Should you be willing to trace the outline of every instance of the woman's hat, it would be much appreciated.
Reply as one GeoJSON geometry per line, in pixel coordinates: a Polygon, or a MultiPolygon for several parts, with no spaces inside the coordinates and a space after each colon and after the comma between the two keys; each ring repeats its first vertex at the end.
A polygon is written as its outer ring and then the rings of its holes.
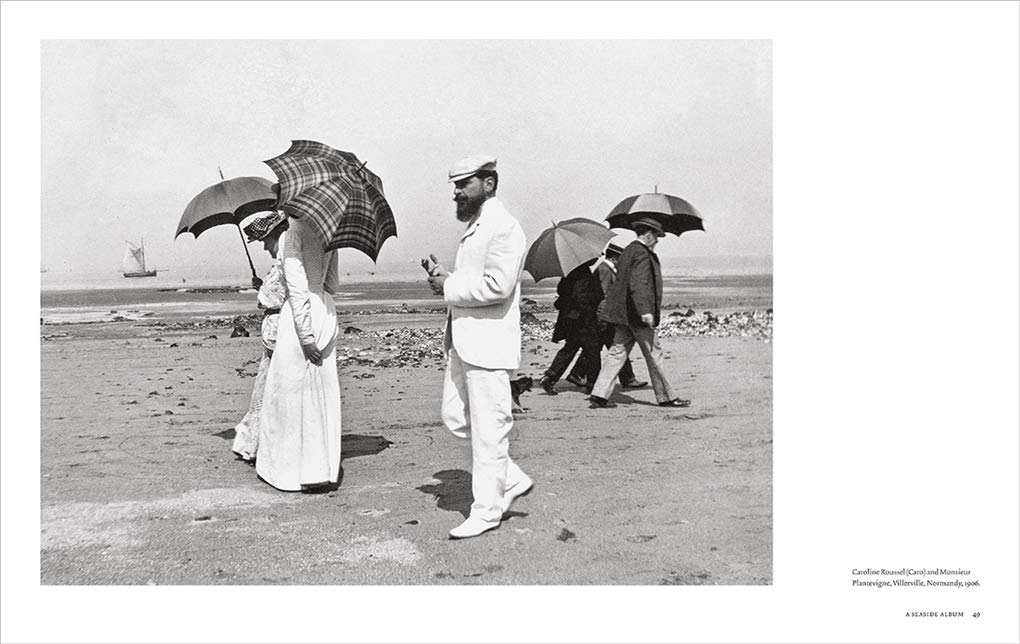
{"type": "Polygon", "coordinates": [[[267,237],[271,233],[281,224],[287,220],[287,216],[281,211],[275,211],[265,216],[257,218],[251,223],[244,227],[243,232],[248,236],[248,243],[261,240],[267,237]]]}

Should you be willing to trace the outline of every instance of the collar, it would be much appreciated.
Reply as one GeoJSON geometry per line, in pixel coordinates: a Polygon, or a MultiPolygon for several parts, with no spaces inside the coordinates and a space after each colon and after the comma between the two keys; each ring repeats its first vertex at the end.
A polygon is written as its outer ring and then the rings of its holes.
{"type": "Polygon", "coordinates": [[[474,233],[477,229],[481,220],[485,215],[486,211],[494,201],[498,207],[499,202],[497,197],[491,197],[484,202],[475,217],[467,223],[465,230],[461,237],[462,240],[474,233]]]}
{"type": "Polygon", "coordinates": [[[646,251],[651,255],[655,256],[655,251],[646,244],[640,239],[635,239],[634,242],[638,244],[646,251]]]}

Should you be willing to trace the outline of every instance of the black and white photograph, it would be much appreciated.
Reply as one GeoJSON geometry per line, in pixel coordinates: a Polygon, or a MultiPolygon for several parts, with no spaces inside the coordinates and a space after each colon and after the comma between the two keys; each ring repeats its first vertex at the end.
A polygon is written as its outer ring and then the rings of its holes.
{"type": "Polygon", "coordinates": [[[43,229],[70,230],[82,224],[81,203],[104,204],[75,235],[43,235],[41,254],[42,583],[64,584],[769,584],[771,580],[771,47],[767,41],[93,41],[43,43],[43,229]]]}
{"type": "Polygon", "coordinates": [[[1017,60],[1017,3],[900,3],[856,10],[839,4],[653,3],[353,3],[65,4],[49,26],[46,3],[4,3],[4,290],[4,570],[5,619],[13,613],[14,575],[33,589],[17,603],[56,606],[98,592],[65,616],[108,621],[76,633],[56,622],[31,629],[27,611],[3,641],[148,641],[161,638],[272,641],[847,641],[884,634],[892,641],[1008,641],[1015,634],[1018,564],[1017,457],[1017,60]],[[985,31],[954,53],[937,46],[954,24],[985,31]],[[305,611],[301,625],[266,617],[305,611]],[[164,605],[158,629],[147,596],[164,605]],[[23,277],[40,266],[38,290],[23,277]]]}

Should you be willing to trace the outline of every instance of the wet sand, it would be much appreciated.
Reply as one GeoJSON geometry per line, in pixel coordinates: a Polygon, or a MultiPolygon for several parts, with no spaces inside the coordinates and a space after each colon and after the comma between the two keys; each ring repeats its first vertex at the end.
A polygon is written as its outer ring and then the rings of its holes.
{"type": "MultiPolygon", "coordinates": [[[[441,354],[437,351],[441,314],[359,315],[352,311],[339,315],[342,334],[338,361],[343,399],[343,479],[340,488],[323,494],[282,493],[256,479],[253,467],[235,459],[230,449],[234,426],[246,409],[261,344],[252,324],[250,337],[231,338],[229,317],[214,318],[193,326],[126,321],[83,325],[45,325],[42,329],[42,584],[769,584],[772,580],[772,345],[767,339],[734,333],[665,337],[666,362],[674,387],[695,402],[686,410],[657,408],[650,388],[616,393],[617,409],[589,409],[583,392],[562,380],[555,398],[537,390],[525,393],[511,438],[513,456],[537,482],[532,493],[518,500],[500,528],[473,540],[449,541],[446,533],[467,514],[471,499],[468,452],[440,423],[441,354]]],[[[545,339],[553,315],[541,306],[525,342],[521,373],[537,379],[558,347],[545,339]]],[[[639,357],[634,365],[640,377],[647,373],[639,357]]],[[[703,310],[685,319],[702,324],[703,310]]],[[[726,327],[740,331],[747,320],[726,327]]],[[[694,325],[683,333],[704,332],[694,325]]]]}

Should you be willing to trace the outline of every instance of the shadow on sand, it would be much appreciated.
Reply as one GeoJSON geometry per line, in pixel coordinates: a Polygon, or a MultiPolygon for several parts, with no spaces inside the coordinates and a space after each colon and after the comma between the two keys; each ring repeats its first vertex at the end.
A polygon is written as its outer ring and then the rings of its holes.
{"type": "Polygon", "coordinates": [[[469,472],[462,470],[444,470],[434,473],[433,478],[440,480],[439,484],[430,484],[417,487],[416,489],[424,493],[434,495],[437,500],[437,507],[443,510],[460,512],[467,519],[473,499],[471,486],[472,478],[469,472]]]}
{"type": "Polygon", "coordinates": [[[376,455],[394,444],[383,436],[373,435],[342,434],[341,439],[341,460],[345,460],[349,458],[376,455]]]}
{"type": "Polygon", "coordinates": [[[303,487],[302,492],[306,494],[319,494],[333,492],[341,487],[344,475],[343,461],[349,458],[376,455],[390,447],[393,443],[382,436],[350,434],[341,436],[341,466],[338,473],[338,482],[315,486],[303,487]]]}
{"type": "MultiPolygon", "coordinates": [[[[437,507],[443,510],[459,512],[465,519],[469,516],[473,498],[471,473],[463,470],[443,470],[432,475],[441,483],[420,486],[415,488],[423,493],[435,495],[437,502],[437,507]]],[[[502,519],[506,520],[516,517],[528,517],[527,513],[515,511],[508,511],[503,514],[502,519]]]]}
{"type": "MultiPolygon", "coordinates": [[[[356,457],[376,455],[394,444],[383,436],[373,435],[341,434],[341,460],[356,457]]],[[[228,440],[233,440],[236,435],[235,428],[229,428],[212,435],[228,440]]]]}
{"type": "Polygon", "coordinates": [[[649,406],[657,406],[657,403],[637,399],[625,393],[620,389],[616,387],[610,397],[610,400],[622,406],[630,405],[649,406]]]}

